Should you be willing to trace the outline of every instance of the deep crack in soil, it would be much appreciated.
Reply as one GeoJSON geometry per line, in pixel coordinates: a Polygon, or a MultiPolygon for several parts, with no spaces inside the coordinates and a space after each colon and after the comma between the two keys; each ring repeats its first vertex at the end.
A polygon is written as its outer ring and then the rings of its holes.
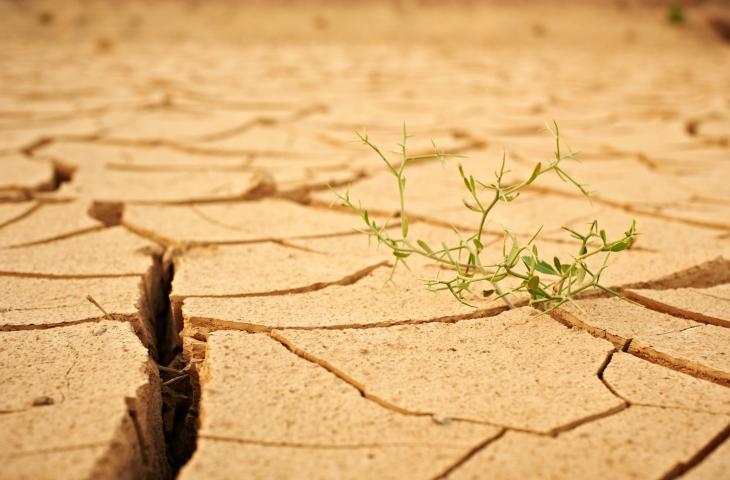
{"type": "Polygon", "coordinates": [[[193,455],[197,441],[200,394],[199,376],[196,360],[183,350],[183,338],[173,319],[173,311],[170,296],[174,274],[174,263],[171,255],[166,255],[163,267],[163,282],[165,303],[157,310],[157,348],[159,353],[160,388],[163,401],[161,411],[167,458],[172,470],[174,478],[193,455]]]}

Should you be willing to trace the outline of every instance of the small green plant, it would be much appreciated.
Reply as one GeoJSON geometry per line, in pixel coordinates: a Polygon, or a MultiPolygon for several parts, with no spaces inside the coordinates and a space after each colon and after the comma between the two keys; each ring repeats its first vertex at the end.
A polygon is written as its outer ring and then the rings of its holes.
{"type": "Polygon", "coordinates": [[[670,23],[678,25],[684,23],[685,19],[685,15],[683,6],[679,3],[673,3],[668,6],[667,17],[670,23]]]}
{"type": "Polygon", "coordinates": [[[362,206],[354,204],[348,192],[335,193],[342,204],[360,216],[366,226],[362,231],[392,251],[394,258],[393,271],[413,255],[427,258],[450,272],[449,279],[435,278],[427,281],[427,287],[433,291],[447,290],[461,302],[469,305],[467,295],[503,300],[511,308],[515,306],[510,297],[518,293],[526,293],[529,297],[529,304],[547,312],[573,300],[575,296],[589,289],[597,289],[619,295],[599,282],[610,255],[630,248],[637,234],[635,220],[619,239],[610,240],[604,230],[600,229],[597,221],[593,221],[585,233],[563,227],[577,242],[576,254],[569,259],[555,257],[549,262],[540,257],[539,250],[535,242],[542,227],[523,245],[512,231],[505,230],[501,251],[497,253],[497,261],[486,262],[485,228],[490,213],[500,204],[514,201],[525,189],[545,175],[553,174],[571,185],[588,198],[588,191],[562,168],[562,162],[575,157],[574,153],[561,147],[561,139],[557,124],[553,122],[554,128],[548,128],[555,140],[554,157],[544,165],[538,162],[527,180],[507,184],[504,154],[495,175],[495,182],[485,183],[466,173],[462,165],[458,164],[458,170],[468,193],[468,199],[463,200],[464,206],[475,213],[476,227],[472,234],[463,238],[455,227],[459,242],[449,246],[445,241],[434,247],[420,239],[413,241],[409,236],[409,219],[405,204],[406,168],[413,161],[433,159],[443,160],[457,156],[439,152],[435,145],[433,154],[410,156],[407,151],[406,143],[409,137],[404,126],[398,163],[389,160],[367,136],[358,134],[362,142],[376,153],[396,180],[399,194],[399,235],[392,236],[387,221],[379,225],[362,206]]]}

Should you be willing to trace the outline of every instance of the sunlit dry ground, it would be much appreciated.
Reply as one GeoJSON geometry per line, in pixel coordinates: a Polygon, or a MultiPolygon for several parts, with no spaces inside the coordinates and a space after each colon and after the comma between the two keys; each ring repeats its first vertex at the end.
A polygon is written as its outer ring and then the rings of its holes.
{"type": "Polygon", "coordinates": [[[283,4],[242,7],[224,1],[207,3],[0,3],[0,445],[0,477],[8,478],[380,478],[724,478],[730,470],[730,94],[730,47],[709,24],[722,18],[723,4],[687,8],[683,24],[670,24],[665,8],[634,5],[545,3],[535,6],[420,6],[409,2],[357,5],[283,4]],[[564,166],[593,192],[592,203],[557,178],[546,179],[494,215],[486,229],[490,247],[498,250],[505,227],[525,241],[543,224],[539,245],[546,259],[576,251],[561,226],[583,229],[595,218],[614,238],[635,219],[642,234],[631,249],[615,256],[602,281],[635,302],[595,296],[541,317],[527,306],[508,311],[496,302],[465,307],[446,294],[427,293],[421,280],[435,271],[418,261],[383,288],[393,257],[353,231],[359,219],[334,207],[331,186],[361,201],[380,219],[398,213],[397,183],[353,132],[365,132],[385,151],[395,150],[406,123],[413,153],[440,150],[467,158],[417,162],[407,172],[411,236],[434,242],[455,238],[448,224],[468,233],[479,220],[460,203],[466,193],[455,164],[488,181],[504,153],[515,178],[529,175],[535,162],[551,160],[554,144],[544,124],[554,120],[579,159],[564,166]]]}

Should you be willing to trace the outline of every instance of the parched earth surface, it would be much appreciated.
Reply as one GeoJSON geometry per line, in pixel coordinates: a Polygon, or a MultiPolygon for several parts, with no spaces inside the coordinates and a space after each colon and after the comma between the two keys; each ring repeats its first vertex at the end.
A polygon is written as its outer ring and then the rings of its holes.
{"type": "Polygon", "coordinates": [[[669,25],[665,10],[625,4],[455,7],[375,4],[365,11],[345,4],[238,7],[233,4],[75,4],[8,2],[0,6],[0,431],[0,478],[151,478],[661,478],[722,479],[730,472],[730,48],[708,24],[712,10],[688,9],[683,25],[669,25]],[[512,310],[491,302],[467,308],[448,295],[426,292],[422,280],[436,270],[416,261],[384,287],[394,258],[355,231],[360,219],[333,204],[331,186],[362,202],[379,221],[399,211],[395,179],[353,133],[362,130],[389,155],[408,124],[412,154],[439,149],[465,158],[414,162],[406,173],[411,236],[434,242],[455,238],[449,225],[472,232],[479,219],[460,203],[466,192],[457,171],[457,162],[479,178],[490,179],[503,153],[514,176],[528,176],[535,162],[551,160],[554,144],[543,124],[554,119],[578,158],[564,167],[594,192],[592,203],[557,178],[542,180],[513,203],[495,211],[486,232],[489,248],[499,249],[505,227],[525,241],[543,224],[539,245],[547,258],[576,249],[560,226],[582,229],[596,217],[613,238],[636,219],[641,235],[630,249],[614,256],[602,280],[632,301],[591,294],[547,316],[520,304],[512,310]]]}

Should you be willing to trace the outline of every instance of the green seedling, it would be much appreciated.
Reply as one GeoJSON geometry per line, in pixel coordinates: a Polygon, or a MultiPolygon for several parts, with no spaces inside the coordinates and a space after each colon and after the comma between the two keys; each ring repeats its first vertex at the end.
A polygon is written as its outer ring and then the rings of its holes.
{"type": "Polygon", "coordinates": [[[685,15],[683,7],[680,3],[673,3],[669,5],[667,13],[667,17],[670,23],[675,24],[680,24],[684,23],[685,19],[685,15]]]}
{"type": "Polygon", "coordinates": [[[523,190],[547,175],[555,175],[589,199],[589,191],[563,169],[563,162],[576,156],[573,152],[562,146],[558,126],[553,122],[553,128],[548,128],[555,141],[554,157],[548,162],[536,164],[529,178],[519,182],[506,183],[505,155],[496,171],[494,181],[487,183],[476,179],[459,164],[458,170],[468,193],[468,199],[463,200],[464,207],[474,212],[478,220],[474,233],[466,237],[459,236],[458,244],[442,242],[437,246],[409,236],[409,218],[405,203],[406,180],[405,172],[408,165],[415,161],[436,160],[459,157],[434,150],[431,154],[415,156],[408,155],[406,144],[409,137],[404,126],[398,161],[392,161],[365,135],[357,134],[363,144],[370,148],[385,165],[396,181],[399,194],[399,214],[401,227],[396,235],[392,235],[387,222],[379,224],[370,215],[367,209],[353,202],[348,192],[335,193],[342,205],[352,210],[363,220],[365,227],[362,231],[393,252],[393,272],[400,265],[407,266],[407,259],[414,255],[424,257],[451,273],[449,279],[435,278],[427,281],[427,287],[433,291],[448,290],[457,300],[468,305],[469,298],[479,297],[503,300],[510,308],[515,307],[512,299],[517,293],[527,294],[530,304],[546,313],[572,300],[575,296],[593,288],[615,295],[619,294],[599,282],[611,255],[630,249],[637,234],[635,220],[620,238],[610,239],[595,219],[584,233],[567,228],[563,228],[577,243],[576,253],[572,257],[547,259],[541,257],[536,241],[542,227],[526,242],[522,243],[513,232],[505,230],[501,251],[497,253],[498,261],[485,261],[488,248],[484,238],[488,217],[499,205],[515,201],[523,190]]]}

